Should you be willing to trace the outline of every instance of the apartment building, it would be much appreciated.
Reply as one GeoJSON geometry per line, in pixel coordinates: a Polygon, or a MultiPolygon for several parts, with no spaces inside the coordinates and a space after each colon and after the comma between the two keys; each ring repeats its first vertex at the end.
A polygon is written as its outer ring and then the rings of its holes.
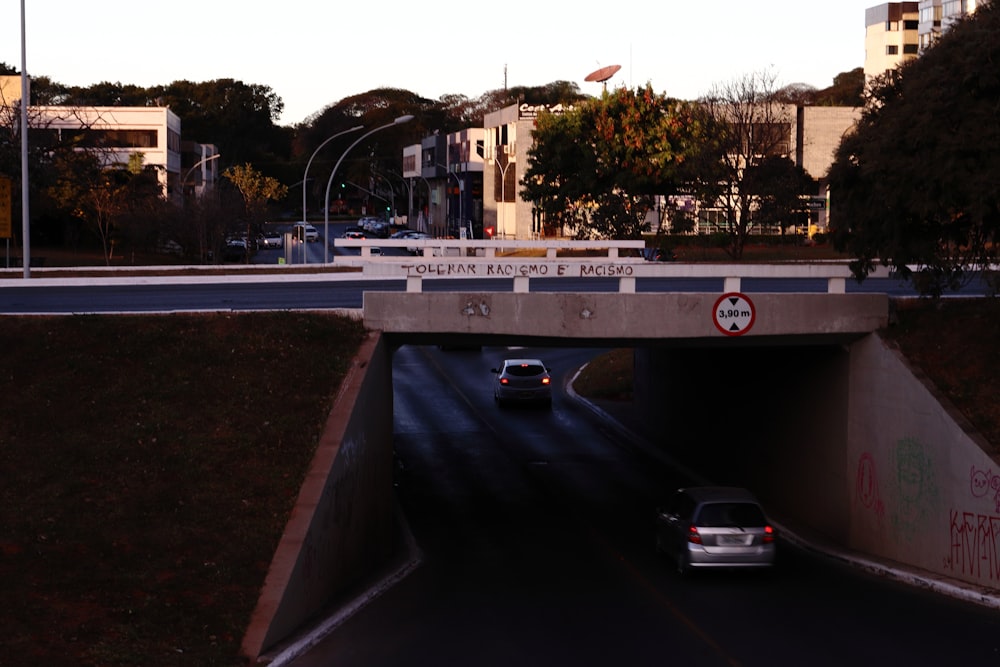
{"type": "Polygon", "coordinates": [[[930,46],[945,32],[960,19],[975,12],[978,6],[983,5],[983,0],[919,0],[919,24],[918,28],[919,46],[921,52],[930,46]]]}
{"type": "Polygon", "coordinates": [[[866,27],[864,72],[866,83],[883,74],[918,56],[920,45],[920,19],[919,2],[890,2],[866,9],[865,22],[866,27]]]}

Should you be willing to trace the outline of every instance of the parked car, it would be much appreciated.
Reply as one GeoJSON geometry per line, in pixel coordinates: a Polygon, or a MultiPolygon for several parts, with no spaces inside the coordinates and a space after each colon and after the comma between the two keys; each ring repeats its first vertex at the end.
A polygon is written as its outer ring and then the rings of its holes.
{"type": "Polygon", "coordinates": [[[760,504],[751,492],[744,488],[704,486],[678,489],[665,506],[656,510],[656,551],[672,557],[678,571],[682,574],[693,568],[766,568],[774,565],[776,553],[776,533],[760,504]]]}
{"type": "Polygon", "coordinates": [[[550,371],[539,359],[517,358],[504,360],[499,368],[490,369],[495,374],[493,391],[495,401],[501,407],[513,402],[541,404],[551,408],[552,400],[550,371]]]}
{"type": "MultiPolygon", "coordinates": [[[[415,232],[406,238],[409,240],[416,240],[429,239],[433,238],[430,234],[423,232],[415,232]]],[[[413,255],[418,255],[422,253],[422,248],[418,246],[408,246],[407,251],[413,255]]]]}
{"type": "Polygon", "coordinates": [[[369,238],[367,233],[361,230],[350,230],[346,231],[342,234],[342,238],[349,239],[365,239],[369,238]]]}
{"type": "Polygon", "coordinates": [[[284,235],[282,232],[275,230],[267,230],[261,234],[259,243],[262,248],[282,248],[284,241],[284,235]]]}
{"type": "Polygon", "coordinates": [[[228,237],[225,241],[223,249],[223,261],[234,262],[245,261],[250,253],[245,237],[228,237]]]}
{"type": "Polygon", "coordinates": [[[396,239],[405,239],[421,233],[419,231],[407,228],[403,228],[405,229],[400,229],[393,233],[389,238],[396,239]]]}
{"type": "Polygon", "coordinates": [[[308,242],[313,242],[318,241],[319,236],[318,231],[313,225],[303,222],[296,222],[293,231],[293,236],[299,239],[303,238],[308,242]]]}

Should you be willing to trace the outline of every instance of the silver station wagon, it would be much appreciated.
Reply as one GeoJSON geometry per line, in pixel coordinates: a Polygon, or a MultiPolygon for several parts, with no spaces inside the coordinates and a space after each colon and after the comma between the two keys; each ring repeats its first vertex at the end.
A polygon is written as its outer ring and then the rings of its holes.
{"type": "Polygon", "coordinates": [[[706,487],[680,488],[664,507],[658,508],[656,516],[656,551],[671,556],[680,574],[694,568],[765,568],[774,565],[776,552],[776,532],[768,520],[763,509],[752,493],[745,489],[736,487],[706,487]]]}

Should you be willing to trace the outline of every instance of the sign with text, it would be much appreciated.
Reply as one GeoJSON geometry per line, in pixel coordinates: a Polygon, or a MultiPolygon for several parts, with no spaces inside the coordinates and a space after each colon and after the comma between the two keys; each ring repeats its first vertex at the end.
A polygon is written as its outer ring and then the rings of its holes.
{"type": "Polygon", "coordinates": [[[756,314],[754,305],[747,295],[733,292],[724,294],[717,300],[713,309],[713,320],[716,327],[720,332],[728,336],[738,336],[744,334],[753,326],[756,314]]]}
{"type": "Polygon", "coordinates": [[[12,184],[10,178],[5,176],[0,176],[0,238],[12,238],[12,184]]]}
{"type": "Polygon", "coordinates": [[[497,262],[480,261],[476,262],[436,262],[408,264],[404,266],[407,276],[498,277],[527,277],[531,278],[554,277],[580,277],[625,278],[635,276],[634,266],[626,264],[604,263],[514,262],[495,261],[497,262]]]}

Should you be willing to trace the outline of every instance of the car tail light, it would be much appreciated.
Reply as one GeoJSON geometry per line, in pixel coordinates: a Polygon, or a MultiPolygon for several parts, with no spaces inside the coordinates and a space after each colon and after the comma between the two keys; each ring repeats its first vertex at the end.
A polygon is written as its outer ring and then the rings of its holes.
{"type": "Polygon", "coordinates": [[[688,531],[688,542],[695,544],[702,544],[702,539],[697,529],[694,525],[690,525],[688,531]]]}
{"type": "Polygon", "coordinates": [[[509,384],[509,379],[505,377],[500,379],[500,383],[501,385],[505,385],[509,384]]]}
{"type": "Polygon", "coordinates": [[[549,385],[551,381],[551,378],[547,377],[546,377],[542,379],[542,385],[549,385]]]}
{"type": "Polygon", "coordinates": [[[774,529],[770,525],[766,525],[764,529],[763,543],[767,544],[775,542],[775,533],[774,529]]]}

